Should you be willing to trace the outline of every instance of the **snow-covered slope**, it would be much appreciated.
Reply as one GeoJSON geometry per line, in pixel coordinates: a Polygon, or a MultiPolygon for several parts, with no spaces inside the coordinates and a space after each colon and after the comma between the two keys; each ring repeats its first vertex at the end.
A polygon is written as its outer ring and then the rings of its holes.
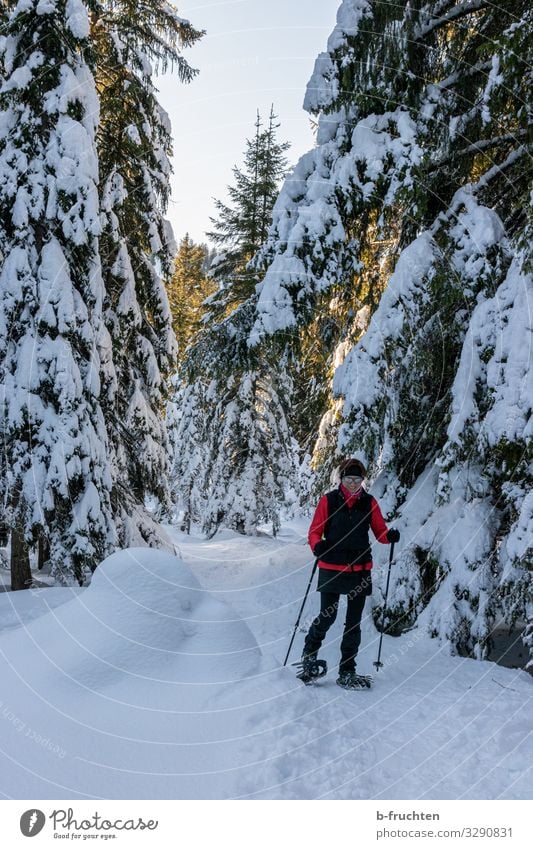
{"type": "MultiPolygon", "coordinates": [[[[11,798],[456,798],[529,798],[527,769],[531,761],[531,678],[524,672],[449,656],[437,640],[429,640],[421,628],[398,638],[384,637],[384,665],[371,692],[349,694],[334,685],[341,622],[336,623],[323,650],[331,672],[319,685],[306,689],[294,678],[294,669],[281,667],[311,566],[303,523],[283,528],[279,538],[247,538],[226,531],[208,542],[178,534],[174,538],[183,560],[149,549],[130,549],[111,556],[97,569],[92,584],[52,609],[54,589],[34,592],[31,623],[16,627],[15,610],[23,611],[26,593],[4,593],[0,599],[2,610],[13,609],[8,628],[0,637],[2,793],[11,798]]],[[[367,614],[359,669],[371,672],[379,638],[367,614]]],[[[302,621],[308,626],[318,602],[312,592],[302,621]]],[[[297,659],[304,636],[298,633],[291,659],[297,659]]]]}

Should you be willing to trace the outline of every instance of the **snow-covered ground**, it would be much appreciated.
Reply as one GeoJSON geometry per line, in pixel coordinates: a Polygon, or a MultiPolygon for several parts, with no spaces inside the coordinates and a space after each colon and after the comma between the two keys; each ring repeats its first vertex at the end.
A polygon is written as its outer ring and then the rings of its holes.
{"type": "MultiPolygon", "coordinates": [[[[525,672],[447,655],[439,643],[414,630],[398,638],[383,638],[383,667],[371,692],[345,692],[335,685],[341,620],[334,624],[322,653],[331,667],[327,677],[312,687],[303,687],[294,676],[294,669],[281,667],[312,565],[305,539],[307,522],[286,525],[278,539],[242,537],[226,531],[208,542],[170,530],[181,559],[148,548],[116,553],[97,569],[89,589],[53,588],[0,594],[0,730],[1,794],[7,798],[144,798],[211,799],[215,798],[356,799],[522,799],[531,798],[533,751],[532,679],[525,672]]],[[[379,637],[369,618],[367,605],[358,670],[372,673],[379,637]]],[[[312,592],[302,621],[306,628],[317,607],[318,595],[312,592]]],[[[297,635],[291,660],[299,658],[304,633],[297,635]]]]}

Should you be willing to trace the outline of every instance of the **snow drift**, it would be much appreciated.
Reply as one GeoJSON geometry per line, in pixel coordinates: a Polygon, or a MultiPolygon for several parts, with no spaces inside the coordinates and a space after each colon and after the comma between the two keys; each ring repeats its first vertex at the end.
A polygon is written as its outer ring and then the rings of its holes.
{"type": "MultiPolygon", "coordinates": [[[[220,739],[222,729],[217,717],[217,702],[224,699],[225,690],[258,670],[261,654],[249,629],[226,605],[202,590],[185,563],[166,553],[142,547],[114,553],[99,566],[89,587],[75,593],[70,601],[0,638],[4,720],[2,727],[3,760],[16,794],[27,798],[117,796],[145,797],[148,772],[157,796],[164,797],[170,792],[166,780],[178,781],[180,794],[199,798],[213,795],[213,780],[203,778],[201,785],[182,776],[200,761],[204,745],[220,739]]],[[[206,769],[215,772],[226,768],[224,745],[211,747],[206,769]]],[[[239,712],[230,713],[223,726],[238,736],[239,712]]]]}

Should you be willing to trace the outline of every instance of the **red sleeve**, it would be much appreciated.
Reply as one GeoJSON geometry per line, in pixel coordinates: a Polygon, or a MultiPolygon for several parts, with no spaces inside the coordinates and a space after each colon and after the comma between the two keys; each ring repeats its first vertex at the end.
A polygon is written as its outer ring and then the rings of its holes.
{"type": "Polygon", "coordinates": [[[388,544],[387,533],[388,529],[381,512],[380,508],[376,499],[372,497],[371,514],[371,518],[370,525],[376,539],[381,543],[388,544]]]}
{"type": "Polygon", "coordinates": [[[328,504],[327,497],[323,496],[320,500],[314,514],[308,533],[308,541],[312,551],[318,542],[322,539],[324,532],[326,522],[328,518],[328,504]]]}

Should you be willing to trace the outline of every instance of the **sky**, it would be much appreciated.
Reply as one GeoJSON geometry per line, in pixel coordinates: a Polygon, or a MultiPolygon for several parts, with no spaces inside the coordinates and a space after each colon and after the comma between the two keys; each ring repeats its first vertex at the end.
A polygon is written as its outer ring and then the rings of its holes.
{"type": "Polygon", "coordinates": [[[182,0],[175,0],[180,15],[188,19],[195,28],[207,30],[203,39],[184,53],[189,63],[201,71],[190,85],[181,84],[175,75],[167,74],[159,79],[160,101],[169,114],[173,129],[174,144],[172,194],[167,214],[178,242],[187,231],[195,241],[206,241],[205,231],[210,229],[209,217],[215,213],[213,198],[227,199],[226,187],[232,180],[232,167],[241,163],[247,139],[253,135],[257,108],[266,120],[272,103],[281,123],[278,139],[292,143],[288,155],[291,164],[314,145],[309,115],[302,108],[305,90],[318,54],[326,49],[327,39],[334,27],[340,0],[182,0]]]}

